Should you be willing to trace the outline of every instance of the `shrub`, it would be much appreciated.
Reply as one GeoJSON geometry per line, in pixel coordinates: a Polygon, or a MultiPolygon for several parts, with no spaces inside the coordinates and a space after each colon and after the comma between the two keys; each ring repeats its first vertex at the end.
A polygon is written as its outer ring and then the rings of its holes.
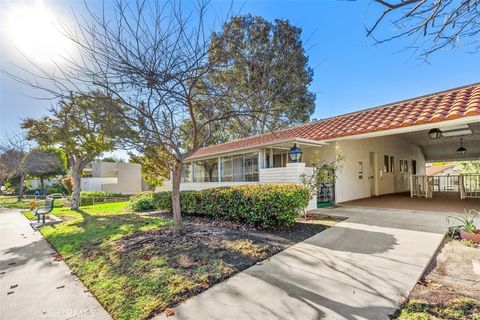
{"type": "Polygon", "coordinates": [[[68,190],[66,189],[64,185],[57,183],[51,185],[46,187],[45,190],[46,194],[63,194],[68,194],[68,190]]]}
{"type": "Polygon", "coordinates": [[[130,197],[130,202],[129,204],[132,210],[136,212],[146,211],[155,209],[155,207],[153,204],[153,192],[142,192],[134,195],[130,197]]]}
{"type": "MultiPolygon", "coordinates": [[[[302,210],[308,205],[309,197],[308,191],[305,187],[293,184],[258,184],[254,185],[215,188],[199,191],[184,191],[180,192],[180,202],[182,213],[189,215],[196,215],[209,216],[216,219],[229,220],[247,223],[254,225],[261,228],[282,228],[291,226],[294,222],[302,210]]],[[[153,205],[158,209],[171,211],[171,192],[161,192],[153,194],[153,205]]]]}
{"type": "Polygon", "coordinates": [[[71,195],[73,192],[73,177],[69,176],[62,178],[61,182],[67,192],[68,195],[71,195]]]}

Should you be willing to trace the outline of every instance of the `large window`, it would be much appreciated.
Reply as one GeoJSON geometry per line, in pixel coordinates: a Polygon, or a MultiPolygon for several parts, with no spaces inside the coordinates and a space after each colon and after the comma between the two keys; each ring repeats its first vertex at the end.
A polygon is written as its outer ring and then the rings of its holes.
{"type": "Polygon", "coordinates": [[[221,181],[228,182],[234,181],[233,180],[233,174],[232,161],[232,157],[222,157],[220,161],[221,165],[221,181]]]}
{"type": "Polygon", "coordinates": [[[255,181],[259,181],[258,170],[258,153],[250,153],[246,154],[232,156],[228,157],[223,157],[220,159],[221,167],[221,182],[228,182],[235,181],[233,182],[255,181]]]}
{"type": "Polygon", "coordinates": [[[193,177],[194,182],[218,182],[218,163],[217,159],[213,159],[207,160],[202,161],[194,162],[193,167],[193,177]]]}
{"type": "Polygon", "coordinates": [[[258,154],[256,153],[251,153],[249,154],[245,154],[244,157],[244,172],[245,176],[244,181],[257,181],[259,180],[258,161],[258,154]]]}

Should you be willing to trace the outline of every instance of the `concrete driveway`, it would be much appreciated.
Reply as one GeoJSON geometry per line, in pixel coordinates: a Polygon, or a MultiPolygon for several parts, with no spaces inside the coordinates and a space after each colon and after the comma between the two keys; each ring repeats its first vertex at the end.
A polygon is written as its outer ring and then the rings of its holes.
{"type": "Polygon", "coordinates": [[[109,315],[76,277],[72,275],[67,265],[62,261],[54,261],[52,254],[54,250],[42,236],[31,228],[26,218],[17,211],[0,208],[0,319],[10,320],[41,319],[112,319],[109,315]]]}
{"type": "MultiPolygon", "coordinates": [[[[320,209],[316,212],[333,216],[347,217],[348,219],[327,230],[289,248],[266,261],[261,265],[254,266],[219,284],[199,295],[188,300],[174,309],[175,315],[167,319],[266,319],[386,319],[409,294],[441,243],[446,230],[446,215],[427,212],[385,209],[344,207],[333,209],[320,209]]],[[[164,313],[157,318],[166,318],[164,313]]]]}

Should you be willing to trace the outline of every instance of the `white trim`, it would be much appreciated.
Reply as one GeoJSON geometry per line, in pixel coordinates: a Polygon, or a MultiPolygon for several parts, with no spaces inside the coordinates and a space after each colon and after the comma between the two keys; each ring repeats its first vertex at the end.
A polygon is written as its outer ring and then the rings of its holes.
{"type": "MultiPolygon", "coordinates": [[[[324,141],[320,140],[319,141],[315,140],[308,139],[302,138],[288,138],[281,140],[277,140],[270,142],[263,143],[252,146],[237,149],[228,151],[220,152],[213,153],[208,155],[196,157],[190,157],[184,160],[185,162],[189,162],[207,159],[211,159],[220,156],[225,156],[238,154],[242,154],[250,152],[256,152],[258,149],[268,147],[275,147],[275,145],[287,143],[297,143],[306,146],[315,146],[320,147],[318,146],[328,145],[328,143],[324,141]]],[[[284,149],[289,149],[288,147],[284,149]]]]}

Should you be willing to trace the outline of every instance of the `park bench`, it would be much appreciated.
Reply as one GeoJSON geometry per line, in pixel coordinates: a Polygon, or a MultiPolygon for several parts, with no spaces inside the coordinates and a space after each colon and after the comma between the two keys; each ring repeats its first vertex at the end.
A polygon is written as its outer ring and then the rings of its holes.
{"type": "Polygon", "coordinates": [[[40,222],[40,216],[42,216],[42,223],[45,224],[45,215],[49,213],[53,210],[54,204],[54,199],[48,198],[45,201],[45,203],[44,207],[37,208],[34,212],[32,209],[32,212],[36,215],[38,220],[36,221],[40,222]]]}

